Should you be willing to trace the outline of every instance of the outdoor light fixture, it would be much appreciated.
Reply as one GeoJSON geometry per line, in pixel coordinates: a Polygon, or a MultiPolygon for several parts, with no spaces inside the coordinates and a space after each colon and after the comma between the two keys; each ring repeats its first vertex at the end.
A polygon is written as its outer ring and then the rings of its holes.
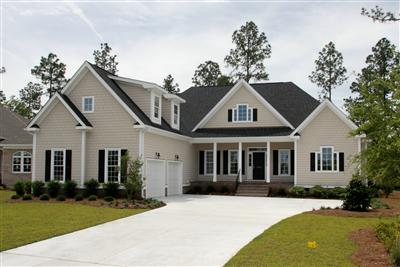
{"type": "Polygon", "coordinates": [[[175,160],[179,161],[177,160],[179,160],[179,155],[177,153],[175,156],[175,160]]]}
{"type": "Polygon", "coordinates": [[[158,152],[157,153],[156,151],[155,156],[158,160],[160,157],[160,153],[158,152]]]}

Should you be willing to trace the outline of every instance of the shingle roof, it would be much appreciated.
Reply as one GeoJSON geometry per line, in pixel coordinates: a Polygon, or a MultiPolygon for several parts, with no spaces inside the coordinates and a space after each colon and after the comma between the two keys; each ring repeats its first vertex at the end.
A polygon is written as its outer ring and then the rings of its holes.
{"type": "Polygon", "coordinates": [[[192,137],[247,137],[268,136],[289,136],[292,131],[292,129],[288,127],[256,127],[238,128],[203,128],[199,129],[192,133],[192,137]]]}
{"type": "Polygon", "coordinates": [[[23,130],[27,126],[28,120],[17,114],[11,111],[6,107],[0,104],[0,146],[4,144],[32,144],[32,135],[23,130]]]}
{"type": "Polygon", "coordinates": [[[58,93],[66,103],[73,111],[81,120],[85,125],[86,126],[92,127],[92,125],[88,120],[80,111],[66,95],[58,93]]]}

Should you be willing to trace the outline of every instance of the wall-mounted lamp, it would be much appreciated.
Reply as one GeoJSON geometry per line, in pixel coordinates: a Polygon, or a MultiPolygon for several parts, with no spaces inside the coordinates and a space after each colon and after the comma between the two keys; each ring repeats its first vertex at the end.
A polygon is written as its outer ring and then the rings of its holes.
{"type": "Polygon", "coordinates": [[[179,159],[179,155],[177,153],[175,156],[175,160],[178,161],[179,159]]]}
{"type": "Polygon", "coordinates": [[[157,153],[156,151],[155,156],[158,160],[160,157],[160,153],[158,152],[157,153]]]}

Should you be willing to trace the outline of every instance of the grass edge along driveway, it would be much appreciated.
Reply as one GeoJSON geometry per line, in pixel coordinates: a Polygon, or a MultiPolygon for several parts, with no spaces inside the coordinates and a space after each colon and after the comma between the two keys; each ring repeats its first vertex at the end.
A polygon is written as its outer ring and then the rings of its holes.
{"type": "Polygon", "coordinates": [[[10,191],[0,191],[0,251],[6,250],[49,238],[65,234],[93,226],[107,222],[147,211],[146,209],[121,209],[101,207],[93,207],[79,204],[55,203],[49,203],[45,202],[41,203],[27,201],[23,203],[9,203],[5,202],[15,193],[10,191]]]}

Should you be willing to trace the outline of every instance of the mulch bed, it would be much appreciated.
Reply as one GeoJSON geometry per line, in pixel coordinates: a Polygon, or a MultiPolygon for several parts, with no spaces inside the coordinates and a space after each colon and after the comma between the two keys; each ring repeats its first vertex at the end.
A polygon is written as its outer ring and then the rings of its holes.
{"type": "Polygon", "coordinates": [[[357,250],[351,257],[352,262],[358,266],[365,267],[377,267],[375,266],[384,267],[394,267],[390,262],[390,258],[389,254],[382,243],[377,239],[375,232],[372,228],[367,228],[365,229],[360,229],[350,233],[349,239],[353,241],[357,244],[358,248],[357,250]]]}

